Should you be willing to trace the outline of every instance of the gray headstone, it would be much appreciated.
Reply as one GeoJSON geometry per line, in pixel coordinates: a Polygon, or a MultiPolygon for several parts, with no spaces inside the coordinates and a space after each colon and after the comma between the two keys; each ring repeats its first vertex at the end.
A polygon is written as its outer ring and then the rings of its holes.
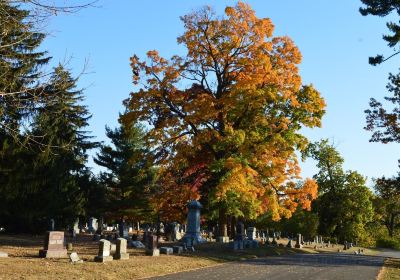
{"type": "Polygon", "coordinates": [[[4,252],[0,252],[0,258],[7,258],[8,256],[8,254],[4,252]]]}
{"type": "Polygon", "coordinates": [[[293,248],[292,241],[290,238],[286,247],[289,248],[293,248]]]}
{"type": "Polygon", "coordinates": [[[88,228],[88,232],[91,233],[95,233],[97,231],[98,227],[97,219],[93,217],[89,218],[88,228]]]}
{"type": "Polygon", "coordinates": [[[249,240],[253,240],[256,239],[256,228],[254,227],[248,227],[247,230],[247,237],[249,240]]]}
{"type": "Polygon", "coordinates": [[[127,252],[127,240],[123,238],[118,238],[117,241],[116,248],[116,252],[114,256],[114,259],[122,260],[129,259],[129,255],[127,252]]]}
{"type": "Polygon", "coordinates": [[[301,239],[301,234],[297,234],[296,243],[295,248],[302,248],[301,239]]]}
{"type": "Polygon", "coordinates": [[[131,241],[130,244],[131,247],[136,248],[145,248],[145,246],[142,242],[138,241],[131,241]]]}
{"type": "Polygon", "coordinates": [[[160,247],[160,253],[162,254],[166,254],[168,255],[173,254],[173,248],[171,247],[160,247]]]}
{"type": "Polygon", "coordinates": [[[69,257],[71,262],[71,263],[75,264],[76,263],[83,263],[83,260],[81,260],[76,252],[72,252],[69,257]]]}
{"type": "Polygon", "coordinates": [[[154,249],[147,249],[146,251],[146,255],[153,256],[159,256],[160,254],[160,250],[156,248],[154,249]]]}
{"type": "Polygon", "coordinates": [[[98,256],[96,256],[94,260],[97,262],[103,262],[112,261],[113,259],[114,258],[110,255],[110,251],[111,245],[110,241],[103,239],[102,238],[99,242],[99,249],[98,256]]]}

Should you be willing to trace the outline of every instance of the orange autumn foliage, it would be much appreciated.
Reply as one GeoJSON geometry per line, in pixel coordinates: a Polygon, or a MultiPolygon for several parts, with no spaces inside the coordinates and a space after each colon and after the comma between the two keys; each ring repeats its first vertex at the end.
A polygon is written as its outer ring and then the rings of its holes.
{"type": "Polygon", "coordinates": [[[155,50],[147,52],[147,60],[142,61],[135,54],[131,59],[133,83],[139,87],[126,102],[131,110],[122,117],[124,123],[145,122],[149,128],[146,138],[147,143],[154,152],[154,158],[162,168],[160,192],[154,198],[156,208],[165,212],[175,208],[183,210],[187,199],[198,198],[208,207],[223,209],[226,214],[251,218],[270,211],[276,220],[282,216],[289,217],[299,203],[306,209],[316,196],[317,184],[308,178],[300,188],[295,182],[301,179],[296,152],[303,150],[309,141],[299,132],[302,127],[319,127],[324,113],[325,103],[319,92],[311,86],[302,86],[298,65],[301,60],[301,53],[289,37],[273,37],[274,27],[270,19],[257,17],[249,5],[240,2],[235,6],[226,8],[224,18],[218,17],[209,6],[182,17],[185,29],[184,34],[178,38],[178,42],[187,48],[186,56],[174,56],[169,60],[162,57],[155,50]],[[193,168],[198,171],[186,176],[193,168]]]}

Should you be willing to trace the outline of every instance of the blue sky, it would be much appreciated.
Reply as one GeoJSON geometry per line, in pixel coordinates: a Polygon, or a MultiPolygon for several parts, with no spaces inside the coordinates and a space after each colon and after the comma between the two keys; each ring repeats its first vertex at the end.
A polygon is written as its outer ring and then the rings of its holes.
{"type": "MultiPolygon", "coordinates": [[[[374,17],[364,17],[359,14],[360,0],[354,0],[305,0],[301,1],[289,0],[253,0],[248,2],[256,12],[258,17],[270,17],[275,25],[275,35],[289,35],[301,50],[303,58],[300,68],[304,84],[312,83],[327,101],[327,111],[321,129],[304,130],[304,134],[314,141],[323,138],[332,139],[345,160],[345,168],[358,171],[369,178],[394,175],[397,171],[397,161],[400,156],[397,144],[369,143],[370,133],[364,130],[365,120],[364,110],[368,108],[369,97],[374,97],[381,100],[387,94],[386,88],[388,72],[397,72],[397,57],[378,67],[368,66],[368,57],[378,53],[387,54],[392,53],[382,39],[382,34],[386,33],[385,19],[374,17]]],[[[80,88],[85,86],[86,102],[93,116],[90,122],[90,129],[99,141],[106,141],[104,125],[115,127],[119,113],[123,108],[121,103],[133,89],[129,64],[129,57],[135,54],[142,58],[148,50],[157,49],[161,55],[168,58],[175,54],[184,54],[184,49],[176,43],[176,37],[183,33],[183,27],[179,17],[205,5],[210,5],[221,15],[226,5],[234,5],[236,1],[197,0],[193,1],[171,0],[165,1],[99,0],[97,8],[90,8],[71,15],[60,15],[51,19],[46,29],[50,34],[43,46],[53,58],[53,63],[70,59],[69,66],[76,75],[82,70],[85,60],[90,61],[87,70],[89,74],[83,76],[79,83],[80,88]]],[[[309,160],[301,164],[303,177],[310,177],[316,172],[315,163],[309,160]]],[[[99,168],[92,163],[95,172],[99,168]]]]}

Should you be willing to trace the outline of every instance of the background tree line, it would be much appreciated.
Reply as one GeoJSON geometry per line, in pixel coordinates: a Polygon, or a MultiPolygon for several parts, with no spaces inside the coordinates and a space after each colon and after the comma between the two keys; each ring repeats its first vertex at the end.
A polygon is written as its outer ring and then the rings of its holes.
{"type": "MultiPolygon", "coordinates": [[[[109,222],[122,220],[152,222],[159,218],[164,221],[185,221],[185,203],[191,199],[199,199],[204,206],[203,214],[210,225],[219,224],[221,236],[228,232],[228,224],[241,220],[260,227],[284,231],[290,234],[301,233],[310,238],[318,234],[344,241],[357,241],[368,244],[383,238],[398,238],[400,223],[400,190],[398,177],[375,179],[374,192],[366,186],[366,178],[357,172],[343,170],[343,158],[326,139],[312,144],[300,131],[303,127],[318,127],[325,112],[325,103],[319,92],[310,85],[303,85],[297,69],[302,55],[289,37],[274,37],[270,19],[258,19],[249,5],[239,2],[235,7],[227,7],[223,18],[218,17],[211,8],[205,8],[182,17],[186,32],[177,41],[188,49],[186,55],[166,60],[155,51],[148,52],[147,59],[141,60],[135,55],[130,59],[134,84],[141,82],[147,86],[136,89],[124,103],[126,110],[121,114],[119,127],[105,129],[110,144],[97,143],[87,129],[91,115],[84,103],[84,92],[76,87],[78,81],[64,65],[55,66],[47,76],[45,71],[51,64],[50,54],[38,50],[46,35],[41,31],[38,12],[47,17],[54,11],[75,11],[73,7],[50,6],[32,0],[33,8],[19,1],[1,0],[0,8],[0,225],[11,232],[42,232],[50,219],[55,219],[57,228],[69,227],[77,218],[102,217],[109,222]],[[312,179],[300,179],[297,152],[316,160],[319,171],[312,179]],[[95,175],[88,166],[88,152],[98,148],[94,161],[105,170],[95,175]],[[186,88],[179,87],[182,81],[192,83],[186,88]]],[[[385,98],[397,106],[393,112],[387,112],[379,102],[373,99],[367,112],[367,130],[373,131],[372,141],[398,141],[398,76],[391,74],[388,89],[395,96],[385,98]]],[[[392,1],[380,6],[377,1],[362,1],[366,6],[360,10],[362,14],[385,15],[399,8],[392,1]]],[[[385,36],[391,48],[397,44],[397,36],[385,36]]],[[[385,61],[380,57],[369,60],[375,64],[385,61]]],[[[395,25],[389,25],[390,29],[396,33],[395,25]]],[[[83,8],[91,3],[74,7],[83,8]]]]}

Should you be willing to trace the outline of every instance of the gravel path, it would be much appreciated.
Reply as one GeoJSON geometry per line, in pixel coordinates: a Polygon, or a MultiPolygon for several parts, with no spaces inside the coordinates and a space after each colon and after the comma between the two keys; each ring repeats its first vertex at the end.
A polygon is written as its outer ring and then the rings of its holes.
{"type": "Polygon", "coordinates": [[[221,265],[192,271],[184,272],[153,278],[166,280],[171,279],[194,279],[209,280],[216,279],[221,280],[225,279],[234,280],[239,279],[254,280],[277,279],[294,280],[305,279],[310,280],[317,279],[326,280],[347,279],[351,280],[356,279],[371,280],[376,278],[383,264],[384,258],[377,256],[363,256],[343,254],[299,254],[275,257],[228,263],[221,265]]]}

